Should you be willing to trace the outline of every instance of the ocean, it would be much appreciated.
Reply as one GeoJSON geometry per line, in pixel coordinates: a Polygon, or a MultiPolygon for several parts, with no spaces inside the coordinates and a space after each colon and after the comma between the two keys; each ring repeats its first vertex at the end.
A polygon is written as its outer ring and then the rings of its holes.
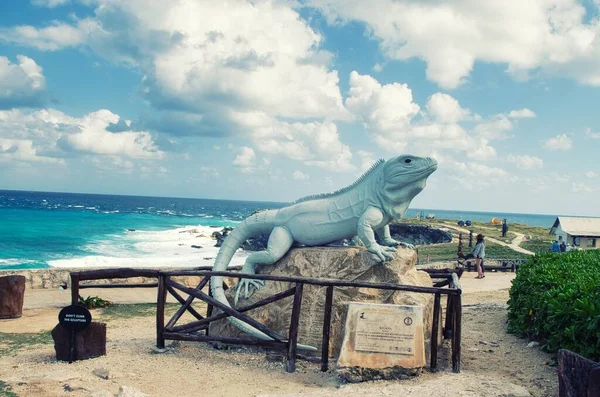
{"type": "MultiPolygon", "coordinates": [[[[287,203],[178,198],[14,191],[0,190],[0,270],[57,267],[70,268],[123,267],[179,267],[212,266],[218,250],[211,235],[225,226],[234,226],[257,209],[280,208],[287,203]]],[[[506,218],[509,223],[517,223],[550,228],[555,219],[553,215],[516,214],[419,209],[407,210],[406,217],[415,217],[418,213],[435,214],[436,219],[490,221],[492,217],[506,218]]],[[[242,265],[248,253],[238,250],[230,265],[242,265]]]]}

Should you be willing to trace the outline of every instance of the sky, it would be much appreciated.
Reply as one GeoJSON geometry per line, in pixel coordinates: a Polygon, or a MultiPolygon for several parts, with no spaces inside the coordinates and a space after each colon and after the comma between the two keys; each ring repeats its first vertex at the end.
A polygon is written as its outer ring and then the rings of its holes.
{"type": "Polygon", "coordinates": [[[294,0],[214,0],[9,0],[0,2],[0,189],[30,190],[289,202],[306,195],[337,190],[353,182],[378,159],[405,154],[436,157],[440,165],[410,207],[417,208],[600,216],[600,0],[294,0]]]}

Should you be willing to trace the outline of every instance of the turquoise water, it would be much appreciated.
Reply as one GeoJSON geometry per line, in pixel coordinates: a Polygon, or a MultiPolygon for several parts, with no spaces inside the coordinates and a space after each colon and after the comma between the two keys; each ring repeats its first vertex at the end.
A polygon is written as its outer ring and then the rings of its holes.
{"type": "MultiPolygon", "coordinates": [[[[75,194],[40,192],[0,191],[0,269],[31,268],[41,268],[51,266],[75,267],[118,266],[191,266],[211,264],[217,249],[210,235],[224,226],[234,226],[257,209],[282,207],[284,203],[125,196],[75,194]]],[[[455,211],[428,209],[409,209],[406,217],[413,217],[422,210],[425,215],[432,213],[439,219],[483,221],[488,222],[494,217],[506,218],[509,224],[517,223],[550,228],[556,217],[551,215],[517,214],[455,211]]]]}
{"type": "MultiPolygon", "coordinates": [[[[235,201],[97,195],[32,192],[0,191],[0,269],[31,268],[46,268],[54,261],[82,258],[90,256],[123,258],[129,255],[148,257],[152,252],[152,247],[148,248],[148,244],[155,244],[156,251],[164,250],[165,234],[157,232],[171,231],[175,235],[177,229],[188,226],[205,227],[205,234],[226,226],[233,226],[257,209],[280,207],[282,203],[264,203],[235,201]],[[145,249],[140,252],[139,245],[144,245],[145,249]]],[[[79,265],[73,260],[72,265],[79,265]]]]}

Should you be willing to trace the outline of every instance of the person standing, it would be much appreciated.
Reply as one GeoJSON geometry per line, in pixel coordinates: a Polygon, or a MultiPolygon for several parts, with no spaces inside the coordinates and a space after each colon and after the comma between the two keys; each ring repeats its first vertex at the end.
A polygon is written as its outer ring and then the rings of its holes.
{"type": "Polygon", "coordinates": [[[560,252],[560,249],[558,241],[556,241],[556,239],[552,245],[552,252],[560,252]]]}
{"type": "Polygon", "coordinates": [[[564,241],[564,240],[560,242],[559,248],[560,252],[565,252],[566,250],[566,245],[564,241]]]}
{"type": "Polygon", "coordinates": [[[484,271],[484,267],[485,247],[484,235],[480,233],[476,237],[476,244],[471,253],[475,259],[475,263],[478,274],[476,278],[481,279],[485,277],[484,271]]]}

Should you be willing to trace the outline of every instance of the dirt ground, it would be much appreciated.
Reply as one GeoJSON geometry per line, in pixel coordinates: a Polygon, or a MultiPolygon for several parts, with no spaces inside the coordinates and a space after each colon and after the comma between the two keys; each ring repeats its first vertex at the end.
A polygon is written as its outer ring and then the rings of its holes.
{"type": "MultiPolygon", "coordinates": [[[[550,357],[536,348],[527,348],[528,341],[506,333],[506,303],[512,274],[491,274],[482,280],[475,280],[472,273],[466,273],[461,280],[464,292],[463,296],[462,373],[453,375],[448,355],[442,353],[437,374],[425,370],[420,377],[406,381],[381,381],[342,385],[334,371],[321,373],[317,364],[298,360],[296,373],[285,373],[283,358],[279,355],[240,350],[216,350],[204,343],[186,342],[171,342],[167,353],[156,353],[153,349],[155,342],[155,321],[151,310],[126,315],[102,314],[101,310],[92,311],[95,321],[107,322],[107,356],[70,364],[56,360],[53,345],[47,337],[40,344],[25,343],[17,347],[11,347],[17,334],[24,335],[47,331],[56,325],[59,308],[69,303],[68,291],[30,291],[22,319],[0,321],[0,396],[10,396],[2,386],[3,381],[18,396],[115,396],[123,386],[133,388],[150,396],[270,396],[385,396],[392,395],[429,396],[522,396],[549,397],[557,395],[556,367],[549,366],[550,357]]],[[[152,302],[155,297],[151,291],[120,290],[120,296],[107,296],[108,291],[87,290],[90,295],[97,295],[119,302],[132,303],[142,301],[152,302]]],[[[444,341],[444,347],[449,350],[449,343],[444,341]]]]}

